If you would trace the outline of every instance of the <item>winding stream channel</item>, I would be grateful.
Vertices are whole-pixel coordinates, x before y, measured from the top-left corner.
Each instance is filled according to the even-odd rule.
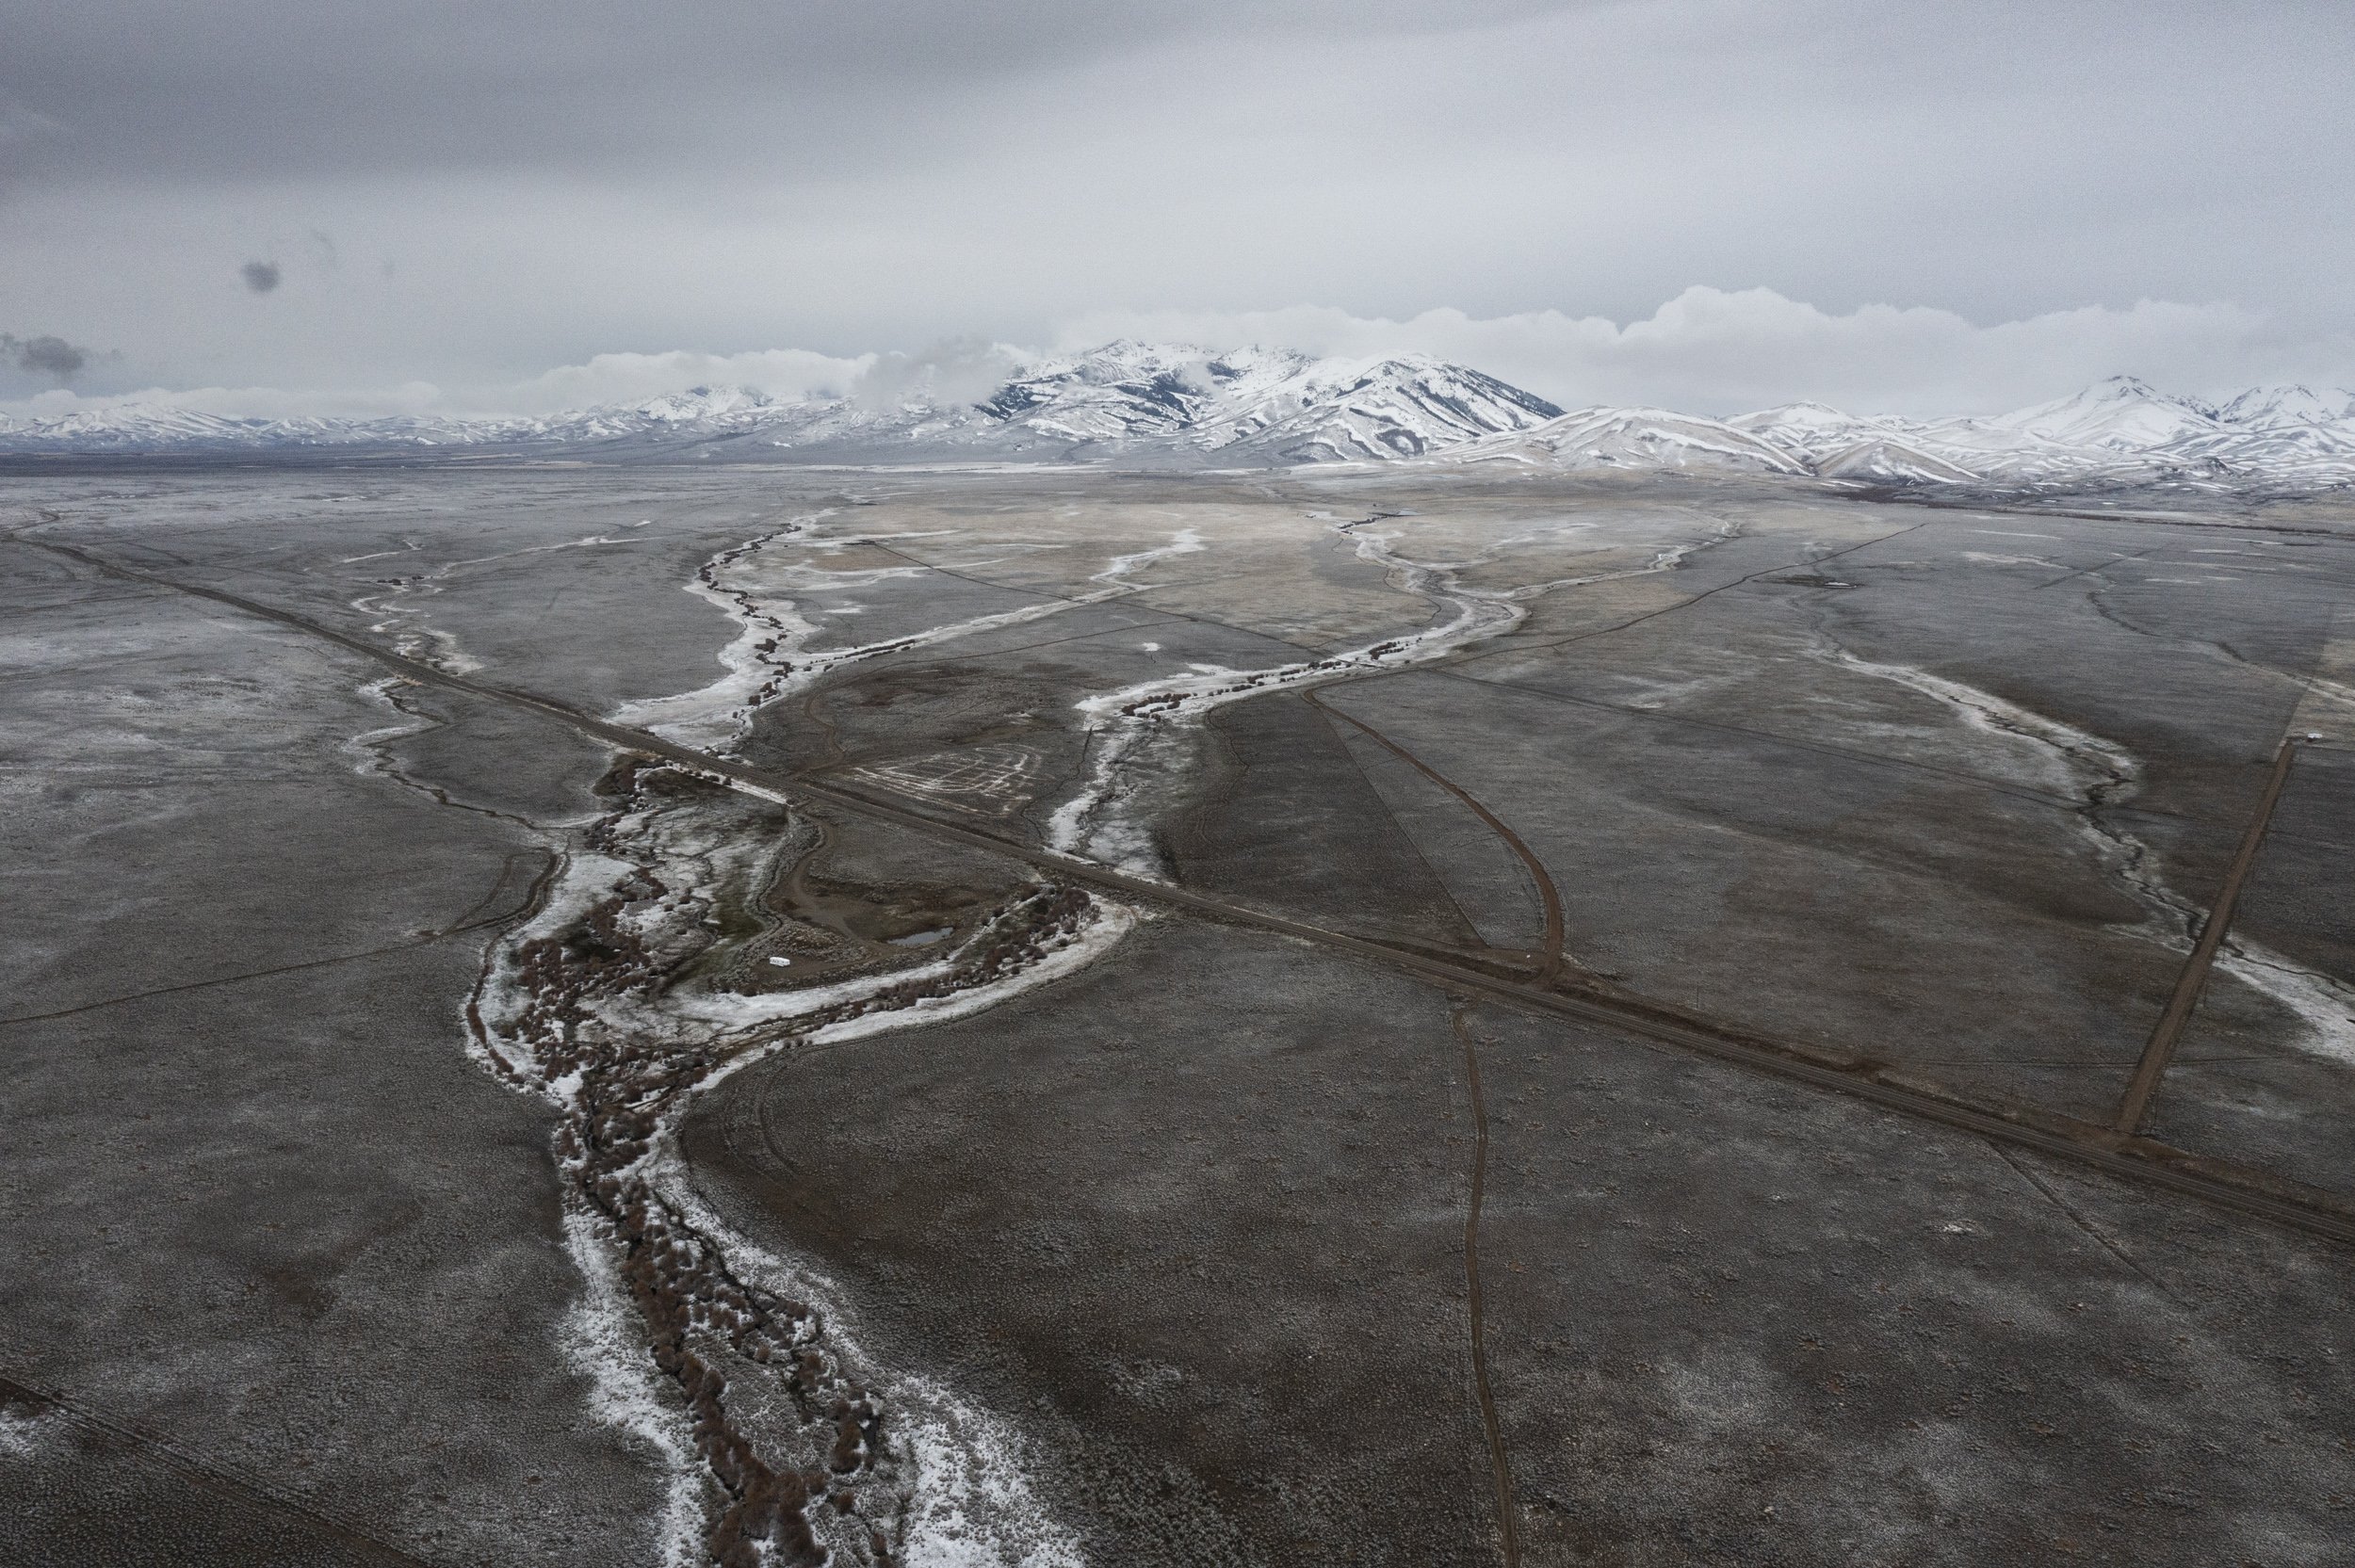
[[[782,988],[744,981],[756,959],[789,968],[803,949],[779,942],[772,890],[797,882],[825,831],[781,797],[671,761],[624,755],[596,786],[602,811],[577,824],[528,824],[550,856],[539,910],[491,950],[465,1011],[470,1051],[489,1073],[554,1107],[568,1243],[590,1289],[571,1321],[571,1351],[593,1382],[600,1412],[658,1452],[671,1479],[661,1541],[669,1562],[1077,1563],[1079,1554],[1023,1480],[1015,1435],[924,1379],[893,1377],[886,1399],[822,1304],[823,1281],[730,1233],[696,1194],[673,1136],[696,1095],[774,1052],[913,1027],[982,1010],[1071,973],[1116,945],[1139,913],[1104,896],[1037,878],[941,943],[834,980]],[[1077,705],[1092,745],[1084,783],[1050,819],[1056,848],[1158,876],[1129,780],[1224,703],[1439,656],[1519,624],[1528,600],[1559,588],[1671,570],[1702,541],[1670,546],[1638,568],[1499,590],[1467,588],[1460,574],[1486,559],[1429,563],[1402,557],[1375,517],[1322,520],[1400,592],[1432,606],[1432,625],[1326,656],[1251,671],[1214,666],[1090,696]],[[930,573],[924,564],[832,571],[824,555],[869,537],[828,527],[834,513],[816,510],[714,555],[686,587],[738,622],[718,680],[696,690],[629,704],[615,719],[714,754],[733,755],[760,709],[794,698],[843,665],[1012,626],[1135,593],[1153,564],[1207,548],[1194,529],[1108,560],[1084,591],[868,643],[813,649],[820,629],[797,606],[804,597]],[[355,602],[405,655],[459,673],[479,667],[451,634],[426,625],[421,604],[466,561],[395,580],[389,592]],[[426,723],[391,678],[368,688],[402,719],[354,742],[375,770],[406,786],[447,795],[394,766],[390,743]],[[635,543],[600,534],[539,550]]]
[[[600,1412],[658,1452],[671,1479],[661,1538],[670,1562],[1078,1563],[1079,1550],[1025,1480],[1018,1435],[925,1379],[871,1369],[826,1306],[827,1284],[808,1269],[732,1234],[697,1196],[673,1135],[696,1095],[768,1055],[964,1016],[1074,973],[1113,948],[1143,916],[1138,909],[1040,874],[954,924],[881,940],[904,946],[829,968],[850,928],[816,932],[778,915],[776,889],[798,887],[827,830],[784,797],[677,762],[624,754],[599,784],[597,813],[573,824],[526,824],[549,857],[537,913],[491,949],[465,1010],[468,1047],[487,1072],[554,1107],[569,1246],[590,1287],[571,1324],[571,1350],[594,1383]],[[1139,781],[1178,768],[1206,716],[1226,703],[1430,661],[1517,628],[1542,594],[1668,571],[1735,532],[1733,525],[1655,550],[1642,565],[1498,590],[1467,583],[1502,546],[1462,560],[1415,560],[1382,512],[1351,520],[1310,513],[1398,592],[1429,607],[1428,625],[1319,656],[1251,670],[1210,664],[1085,696],[1075,706],[1087,747],[1078,786],[1047,818],[1049,846],[1142,878],[1165,879]],[[798,699],[844,666],[1019,624],[1139,593],[1153,565],[1208,548],[1194,529],[1107,561],[1082,591],[871,642],[820,648],[807,597],[933,572],[923,563],[834,571],[824,557],[847,545],[923,538],[860,532],[824,510],[800,515],[708,558],[687,587],[737,623],[710,686],[626,706],[613,719],[719,756],[735,755],[761,709]],[[2102,814],[2136,787],[2136,760],[2112,744],[1941,677],[1862,659],[1826,639],[1816,656],[1855,677],[1901,684],[2011,747],[2077,800],[2099,862],[2150,913],[2140,936],[2178,946],[2199,914],[2156,879],[2150,851]],[[2338,987],[2245,945],[2225,961],[2233,973],[2290,1006],[2337,1051],[2354,1052]],[[417,601],[465,562],[450,562],[357,604],[413,657],[457,671],[476,667],[449,634],[426,628]],[[428,721],[402,703],[398,676],[369,688],[404,720],[354,742],[396,783],[432,789],[393,766],[390,741]],[[1550,918],[1549,974],[1562,963],[1558,910]],[[542,550],[628,543],[602,535]],[[1499,1441],[1499,1495],[1510,1495]]]

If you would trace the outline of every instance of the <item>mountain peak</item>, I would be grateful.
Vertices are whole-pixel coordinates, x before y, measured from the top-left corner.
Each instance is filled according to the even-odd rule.
[[[2355,392],[2327,389],[2319,391],[2301,384],[2249,386],[2221,402],[2216,410],[2218,418],[2232,425],[2259,427],[2323,425],[2355,418]]]
[[[2120,450],[2139,450],[2193,436],[2213,433],[2224,428],[2205,408],[2190,399],[2161,393],[2137,377],[2120,375],[2105,379],[2071,396],[1988,420],[1987,424],[2059,444],[2105,447]]]
[[[767,392],[749,386],[722,386],[702,384],[679,392],[661,395],[627,407],[650,418],[673,423],[772,407],[776,404]]]

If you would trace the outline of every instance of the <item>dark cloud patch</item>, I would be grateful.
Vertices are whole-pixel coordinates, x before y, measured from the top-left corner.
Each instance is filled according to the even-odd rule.
[[[2233,301],[2339,364],[2355,346],[2355,297],[2343,283],[2355,184],[2355,4],[2311,0],[2227,8],[2194,0],[1176,0],[1122,6],[1098,0],[676,0],[657,17],[640,0],[105,1],[0,7],[0,292],[138,345],[140,375],[195,383],[497,385],[621,348],[729,352],[793,344],[838,357],[966,332],[1033,346],[1098,313],[1272,313],[1312,302],[1359,319],[1408,320],[1439,307],[1502,321],[1546,313],[1638,322],[1695,283],[1810,302],[1843,321],[1864,304],[1935,305],[1984,325],[2138,300]],[[274,329],[224,336],[215,313],[230,288],[297,295],[246,314]],[[239,251],[279,270],[230,280]]]
[[[268,294],[279,287],[283,280],[282,267],[274,261],[253,260],[246,263],[240,267],[240,274],[247,287],[256,294]]]
[[[499,168],[596,169],[673,157],[771,159],[783,143],[814,166],[838,164],[843,149],[899,137],[908,151],[956,136],[968,101],[1004,84],[1043,81],[1090,62],[1194,40],[1313,47],[1321,38],[1454,32],[1546,13],[1608,10],[1615,0],[1196,0],[1176,5],[1108,5],[1099,0],[674,0],[655,24],[641,0],[386,0],[376,6],[296,4],[293,0],[92,0],[82,6],[12,7],[0,87],[71,133],[49,139],[28,171],[131,178]]]
[[[58,336],[47,335],[22,338],[0,332],[0,353],[8,356],[20,369],[55,378],[61,382],[69,381],[89,364],[93,351],[72,344]]]

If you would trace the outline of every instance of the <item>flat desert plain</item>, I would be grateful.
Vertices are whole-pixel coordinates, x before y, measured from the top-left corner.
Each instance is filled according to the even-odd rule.
[[[28,472],[0,482],[0,712],[7,845],[0,1558],[22,1562],[1114,1564],[2331,1564],[2355,1522],[2355,502],[1937,505],[1817,482],[1356,470],[1172,475],[1048,469],[331,468]]]

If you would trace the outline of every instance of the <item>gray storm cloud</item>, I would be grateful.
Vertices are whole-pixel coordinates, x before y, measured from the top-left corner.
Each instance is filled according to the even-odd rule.
[[[1993,327],[2155,302],[2233,310],[2266,323],[2271,358],[2251,351],[2249,379],[2289,376],[2355,330],[2342,258],[2355,250],[2355,5],[2312,0],[681,0],[657,24],[636,0],[400,0],[384,8],[225,0],[0,5],[0,315],[140,347],[139,371],[163,384],[285,388],[498,386],[620,355],[720,359],[786,345],[837,361],[971,334],[982,341],[1039,344],[1067,322],[1156,315],[1414,324],[1410,336],[1445,337],[1435,312],[1474,324],[1455,332],[1501,367],[1571,363],[1606,400],[1690,385],[1712,407],[1765,397],[1778,380],[1775,313],[1753,309],[1719,362],[1684,352],[1671,382],[1653,336],[1698,342],[1702,328],[1681,321],[1611,339],[1588,320],[1637,325],[1693,285],[1807,302],[1836,322],[1885,305]],[[1914,318],[1829,329],[1790,318],[1808,357],[1798,385],[1854,387],[1874,402],[1950,395],[1881,344],[1946,340]],[[1967,340],[1959,394],[2001,402],[2058,328]],[[229,333],[216,313],[225,274],[272,298]],[[877,363],[867,390],[955,366]]]
[[[994,84],[1048,78],[1079,66],[1190,39],[1314,45],[1321,39],[1424,33],[1610,8],[1611,0],[1454,0],[1443,10],[1414,0],[1190,0],[1190,4],[1122,5],[1095,0],[859,0],[844,3],[674,0],[654,26],[640,0],[403,0],[391,10],[286,0],[218,0],[197,8],[171,0],[96,0],[86,6],[11,7],[0,88],[72,132],[43,149],[37,169],[284,173],[291,170],[516,165],[567,168],[664,157],[691,139],[694,125],[787,111],[814,130],[883,91],[916,145],[953,123],[963,96]]]
[[[0,332],[0,354],[6,354],[21,369],[55,378],[61,382],[69,381],[89,364],[92,351],[75,346],[57,336],[45,334],[24,339]]]

